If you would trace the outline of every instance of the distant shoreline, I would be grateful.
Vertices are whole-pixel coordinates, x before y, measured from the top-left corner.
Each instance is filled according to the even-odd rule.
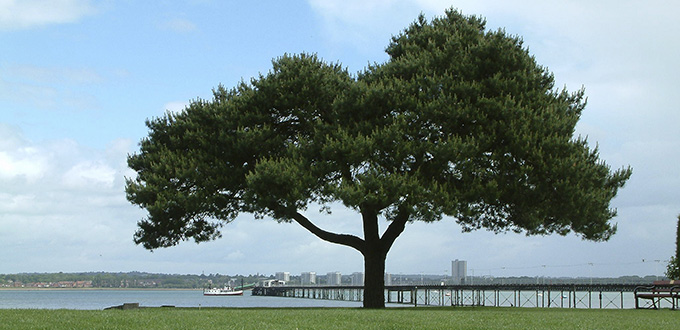
[[[131,291],[135,290],[174,291],[203,291],[199,288],[101,288],[97,287],[91,288],[65,288],[51,287],[47,288],[31,287],[0,287],[0,291],[66,291],[71,290],[100,291]]]

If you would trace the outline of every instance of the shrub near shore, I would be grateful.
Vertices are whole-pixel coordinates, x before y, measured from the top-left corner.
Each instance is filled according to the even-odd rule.
[[[12,309],[0,310],[0,329],[202,329],[502,329],[640,329],[644,328],[673,329],[680,328],[680,318],[677,311],[663,310],[591,310],[524,308],[437,308],[398,308],[382,310],[374,310],[343,308],[316,308],[294,309],[264,308],[251,309],[193,308],[146,308],[125,311],[117,310],[98,311],[66,310],[26,310]]]

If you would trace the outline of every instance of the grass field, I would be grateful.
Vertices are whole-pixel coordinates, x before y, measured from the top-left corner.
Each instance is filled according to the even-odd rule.
[[[662,310],[590,310],[523,308],[429,308],[425,307],[372,310],[346,308],[264,309],[218,309],[147,308],[131,310],[82,311],[78,310],[26,310],[10,309],[0,310],[0,329],[680,329],[680,311]]]

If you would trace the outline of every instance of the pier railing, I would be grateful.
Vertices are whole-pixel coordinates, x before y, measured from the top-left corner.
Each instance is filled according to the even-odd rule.
[[[402,304],[418,306],[472,306],[566,308],[634,308],[634,298],[633,291],[638,284],[502,284],[498,285],[455,285],[385,286],[385,303],[390,304]],[[355,301],[359,302],[363,300],[363,286],[280,286],[278,287],[255,287],[251,293],[254,295],[349,301]]]

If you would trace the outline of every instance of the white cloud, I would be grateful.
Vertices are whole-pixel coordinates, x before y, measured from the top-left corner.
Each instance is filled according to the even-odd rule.
[[[174,18],[161,23],[159,26],[162,30],[166,30],[171,31],[183,33],[191,32],[197,30],[197,28],[195,24],[189,20],[181,18]]]
[[[35,181],[44,175],[45,169],[45,160],[31,148],[21,149],[15,150],[14,155],[0,150],[0,178],[5,180],[19,177],[23,177],[30,181]]]
[[[114,141],[104,150],[88,149],[71,140],[60,140],[37,143],[25,139],[19,131],[0,123],[0,217],[0,250],[14,252],[0,256],[0,273],[37,270],[53,271],[67,270],[73,271],[103,269],[110,266],[113,259],[125,255],[144,253],[144,249],[135,246],[132,240],[136,221],[143,217],[139,209],[129,204],[125,199],[123,174],[128,173],[125,160],[132,144],[125,140]],[[84,251],[89,251],[83,255],[84,260],[73,260]]]
[[[401,1],[391,0],[374,0],[370,1],[354,0],[335,1],[319,0],[309,0],[310,6],[327,17],[330,18],[356,24],[364,24],[378,12],[383,12],[399,3]]]
[[[0,209],[7,211],[4,215],[14,217],[45,212],[55,216],[77,213],[88,207],[76,201],[90,201],[97,205],[124,205],[123,180],[122,176],[126,169],[125,160],[128,151],[115,144],[109,150],[101,151],[87,149],[70,140],[35,143],[25,140],[18,131],[9,129],[6,125],[0,125],[0,137],[12,137],[7,140],[19,141],[12,144],[0,144]]]
[[[178,113],[183,111],[185,108],[189,106],[190,102],[180,101],[173,101],[167,103],[163,105],[164,112]]]
[[[52,24],[69,23],[76,22],[85,16],[94,14],[96,10],[89,0],[0,0],[0,30],[13,30],[30,28]]]
[[[100,161],[85,161],[75,165],[63,175],[63,181],[66,186],[77,188],[85,188],[95,186],[100,186],[108,188],[113,187],[114,179],[115,181],[116,170],[105,164]]]
[[[370,57],[367,62],[359,63],[363,65],[369,62],[380,62],[385,56],[383,50],[388,43],[392,35],[396,35],[416,19],[421,10],[411,1],[383,0],[368,1],[356,0],[337,1],[315,0],[308,0],[309,5],[322,19],[325,34],[329,40],[328,46],[340,52],[348,48],[355,53],[362,53]],[[376,40],[381,42],[376,48]]]
[[[245,254],[239,250],[229,253],[226,257],[226,260],[233,261],[237,261],[245,259]]]
[[[46,109],[53,109],[57,108],[61,110],[72,109],[85,109],[90,110],[99,106],[97,98],[87,91],[92,85],[103,82],[105,78],[94,70],[88,68],[66,67],[47,67],[31,65],[15,65],[0,65],[0,99],[9,100],[18,104],[26,104],[34,107]]]
[[[59,92],[54,88],[47,86],[38,86],[34,84],[30,84],[21,82],[11,82],[6,80],[0,75],[0,98],[17,103],[23,103],[42,108],[49,108],[54,107],[57,102]]]
[[[89,84],[102,82],[104,80],[102,76],[94,70],[86,68],[52,67],[44,67],[29,65],[17,65],[10,65],[4,70],[8,77],[21,81],[29,81],[33,83],[58,83],[81,84]]]
[[[15,212],[19,210],[26,210],[30,208],[35,202],[36,196],[33,194],[20,194],[0,193],[0,211],[4,213]]]
[[[46,174],[48,160],[40,153],[38,149],[32,146],[18,134],[17,130],[9,126],[0,124],[0,180],[7,182],[16,179],[22,179],[30,182],[34,182],[42,177]]]

